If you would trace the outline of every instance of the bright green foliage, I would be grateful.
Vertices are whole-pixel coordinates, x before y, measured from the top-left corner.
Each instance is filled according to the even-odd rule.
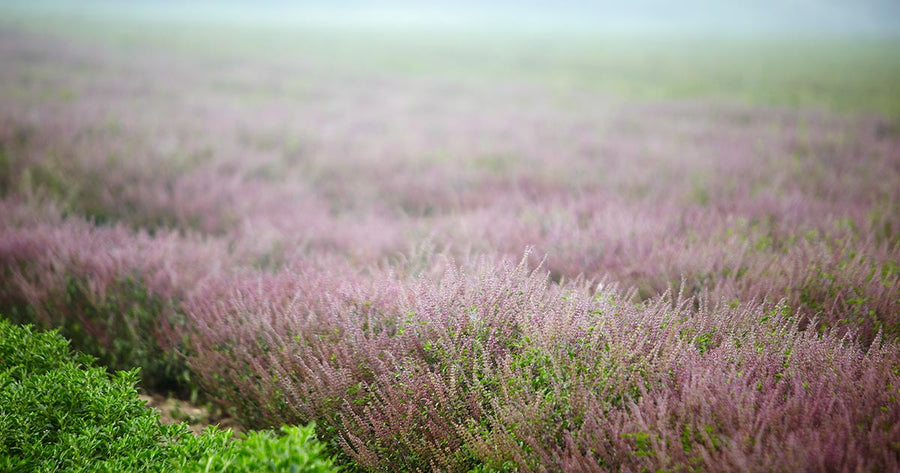
[[[199,464],[185,470],[189,472],[245,472],[326,472],[337,471],[333,459],[325,457],[325,445],[316,441],[313,425],[305,426],[286,426],[282,428],[283,436],[278,436],[271,431],[261,431],[249,433],[241,442],[232,442],[223,450],[210,454]]]
[[[86,355],[70,355],[67,342],[55,332],[36,332],[27,326],[15,326],[4,320],[0,324],[0,471],[168,471],[198,460],[210,450],[223,447],[231,433],[211,430],[200,437],[194,437],[184,425],[165,426],[160,424],[158,414],[146,408],[134,388],[138,379],[137,370],[119,372],[111,378],[104,368],[92,366],[93,359]]]
[[[169,471],[257,471],[269,468],[274,471],[329,471],[332,463],[321,454],[323,447],[314,441],[312,427],[285,429],[286,436],[280,438],[269,432],[252,433],[245,441],[231,441],[232,433],[209,428],[201,436],[193,436],[184,424],[162,425],[157,412],[146,408],[135,389],[139,370],[121,371],[111,377],[104,368],[94,366],[91,356],[70,353],[67,341],[54,332],[36,332],[29,326],[16,326],[0,318],[0,472],[96,471],[142,472]]]

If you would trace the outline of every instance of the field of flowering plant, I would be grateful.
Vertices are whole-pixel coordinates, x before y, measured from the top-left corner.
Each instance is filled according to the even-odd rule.
[[[691,54],[694,42],[627,44],[627,38],[581,38],[543,50],[487,36],[458,41],[424,33],[417,44],[366,30],[259,31],[210,23],[194,29],[151,19],[37,17],[12,8],[0,28],[0,314],[11,321],[55,329],[112,369],[140,368],[144,389],[203,397],[224,406],[249,429],[311,424],[346,469],[380,471],[900,471],[900,89],[896,42],[728,42]]]

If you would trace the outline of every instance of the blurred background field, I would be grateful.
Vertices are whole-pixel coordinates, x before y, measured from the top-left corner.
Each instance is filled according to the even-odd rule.
[[[6,2],[3,23],[16,29],[98,43],[135,54],[145,48],[161,49],[179,56],[312,67],[360,73],[382,73],[450,81],[495,81],[536,82],[549,87],[549,94],[580,90],[639,100],[705,100],[832,109],[843,112],[875,112],[895,118],[900,111],[897,95],[900,24],[896,5],[871,0],[857,6],[849,2],[766,2],[752,6],[739,2],[690,2],[676,7],[664,2],[646,1],[627,6],[604,1],[591,6],[578,2],[479,5],[475,3],[334,2],[261,2],[251,7],[241,2]]]

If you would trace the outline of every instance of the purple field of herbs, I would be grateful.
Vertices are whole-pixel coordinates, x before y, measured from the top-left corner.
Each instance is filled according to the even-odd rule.
[[[317,434],[350,471],[900,471],[900,60],[897,40],[779,43],[741,40],[691,54],[694,43],[624,45],[623,38],[560,40],[544,48],[488,36],[456,41],[435,33],[411,37],[355,26],[266,29],[209,22],[193,26],[165,18],[52,15],[8,7],[0,28],[0,316],[55,329],[112,369],[141,368],[143,389],[217,402],[249,429],[315,422]]]

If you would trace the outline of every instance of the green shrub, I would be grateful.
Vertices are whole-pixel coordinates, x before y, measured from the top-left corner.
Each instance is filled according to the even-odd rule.
[[[316,441],[313,424],[305,427],[300,426],[282,427],[282,437],[271,431],[250,432],[241,442],[233,442],[220,451],[209,454],[203,461],[184,471],[191,472],[223,471],[272,472],[328,472],[337,470],[333,460],[325,456],[325,445]]]
[[[232,441],[232,432],[210,428],[198,436],[192,435],[185,424],[161,425],[158,412],[146,408],[135,389],[138,378],[137,369],[109,375],[104,368],[94,366],[91,356],[69,352],[68,342],[54,331],[38,332],[27,326],[16,326],[0,318],[0,471],[19,472],[82,471],[256,471],[267,468],[288,471],[328,471],[334,469],[313,436],[313,428],[284,428],[285,436],[277,437],[271,432],[252,433],[243,441]]]

